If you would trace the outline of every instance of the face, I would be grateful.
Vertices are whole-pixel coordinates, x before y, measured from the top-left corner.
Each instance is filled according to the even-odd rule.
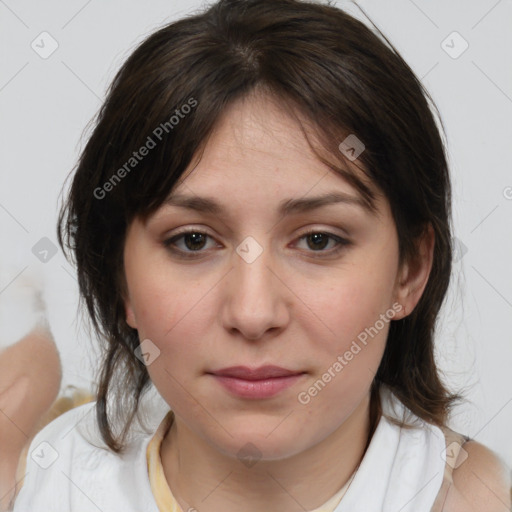
[[[312,447],[338,430],[367,396],[384,351],[390,320],[401,318],[406,299],[399,266],[397,232],[386,199],[379,196],[376,213],[365,209],[356,190],[316,158],[297,123],[268,99],[252,97],[232,105],[223,115],[198,164],[173,191],[174,200],[162,206],[145,224],[136,219],[127,231],[124,258],[128,294],[126,298],[127,323],[138,330],[146,348],[149,374],[160,394],[175,412],[177,422],[223,453],[234,456],[248,441],[257,446],[264,459],[284,458]],[[256,369],[269,364],[289,370],[295,375],[256,381],[216,375],[220,370],[238,365]],[[342,199],[308,210],[308,202],[291,209],[292,201],[305,201],[335,193]],[[208,198],[219,206],[202,211],[200,198]],[[290,208],[283,214],[282,204]]]

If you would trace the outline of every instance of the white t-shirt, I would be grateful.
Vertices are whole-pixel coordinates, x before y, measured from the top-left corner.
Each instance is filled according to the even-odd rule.
[[[69,411],[50,423],[33,439],[28,453],[25,480],[14,505],[14,512],[160,512],[151,489],[146,455],[147,447],[158,426],[168,411],[163,411],[152,426],[152,432],[146,433],[141,430],[134,432],[125,454],[119,455],[107,449],[99,436],[93,402]],[[430,512],[442,483],[445,464],[445,439],[442,430],[426,423],[410,413],[386,387],[380,393],[384,413],[401,419],[403,411],[409,413],[408,422],[415,421],[420,428],[402,429],[382,416],[360,467],[335,512]]]

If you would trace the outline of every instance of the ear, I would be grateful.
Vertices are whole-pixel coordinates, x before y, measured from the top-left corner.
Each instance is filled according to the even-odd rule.
[[[120,272],[118,277],[120,289],[120,297],[124,304],[125,314],[125,320],[128,325],[133,328],[137,330],[137,325],[136,318],[133,306],[132,306],[128,290],[128,287],[125,274],[124,273],[124,263],[122,269]]]
[[[126,322],[129,326],[135,329],[137,329],[137,324],[135,314],[129,298],[125,298],[124,301],[125,310]]]
[[[404,318],[414,310],[422,295],[428,281],[432,267],[435,242],[435,234],[432,226],[429,222],[423,233],[419,238],[416,244],[416,253],[410,257],[410,260],[404,262],[397,275],[397,279],[395,285],[395,301],[402,305],[402,310],[395,315],[394,319],[399,319]]]

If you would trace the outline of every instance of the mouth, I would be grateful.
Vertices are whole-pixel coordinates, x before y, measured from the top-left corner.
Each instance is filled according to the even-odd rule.
[[[303,371],[291,370],[276,366],[270,365],[257,368],[251,368],[244,366],[238,366],[207,372],[211,376],[230,393],[238,397],[252,399],[260,399],[269,398],[278,394],[293,385],[307,373]]]

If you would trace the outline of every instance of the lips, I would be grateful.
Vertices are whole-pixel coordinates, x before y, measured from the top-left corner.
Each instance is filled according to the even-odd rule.
[[[292,370],[272,365],[267,365],[257,368],[251,368],[244,366],[235,366],[214,371],[209,373],[218,384],[231,395],[239,399],[258,400],[269,399],[278,395],[299,382],[304,376],[306,372]]]
[[[305,373],[301,371],[296,371],[272,365],[268,365],[252,369],[246,366],[234,366],[210,372],[209,373],[217,376],[228,377],[250,381],[265,380],[283,377],[288,377]]]

